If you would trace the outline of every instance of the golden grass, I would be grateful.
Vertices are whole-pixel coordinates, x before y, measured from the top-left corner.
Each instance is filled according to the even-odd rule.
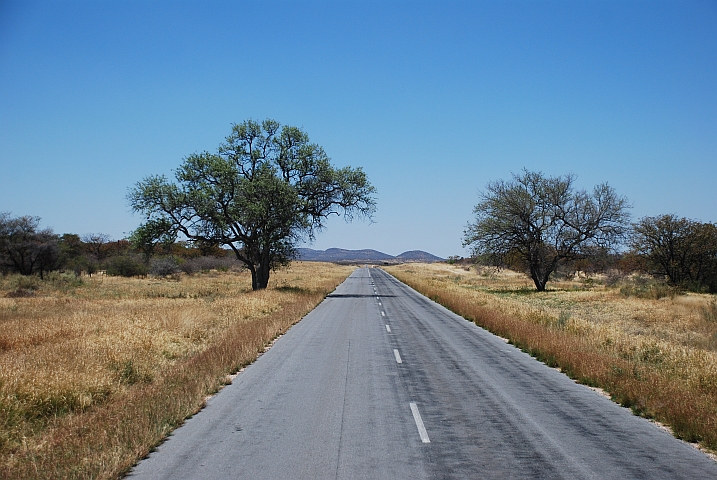
[[[316,306],[353,268],[328,264],[295,262],[290,268],[273,274],[268,290],[252,292],[248,273],[209,273],[165,279],[132,279],[98,276],[83,279],[82,283],[56,275],[45,282],[15,277],[0,278],[0,478],[115,478],[123,473],[174,428],[203,405],[205,397],[227,383],[227,376],[254,360],[272,340]]]
[[[679,438],[699,443],[707,449],[717,450],[717,306],[714,296],[694,294],[680,295],[655,300],[623,296],[617,287],[607,287],[590,279],[550,283],[548,292],[535,292],[529,278],[521,274],[484,268],[470,269],[442,264],[407,264],[385,268],[391,274],[466,318],[507,339],[552,366],[558,367],[580,382],[605,389],[618,402],[633,409],[636,413],[668,424]]]

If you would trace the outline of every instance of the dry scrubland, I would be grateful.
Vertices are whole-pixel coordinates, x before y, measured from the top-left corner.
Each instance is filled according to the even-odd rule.
[[[407,264],[386,268],[391,274],[464,317],[507,339],[553,367],[557,367],[581,383],[605,389],[614,400],[633,409],[636,413],[669,425],[677,437],[700,444],[714,452],[717,448],[717,304],[714,296],[693,294],[667,296],[658,299],[659,288],[641,288],[628,279],[610,287],[603,285],[599,278],[549,283],[547,292],[535,292],[531,279],[521,274],[503,270],[472,268],[468,271],[461,267],[442,264]],[[644,298],[632,296],[641,291]]]
[[[354,269],[328,264],[295,262],[290,268],[273,274],[268,290],[252,292],[249,273],[213,272],[167,279],[147,279],[95,276],[78,282],[74,277],[53,274],[45,281],[16,276],[0,278],[0,478],[111,478],[119,476],[171,430],[202,406],[206,396],[230,381],[227,376],[254,360],[275,337],[310,311]]]

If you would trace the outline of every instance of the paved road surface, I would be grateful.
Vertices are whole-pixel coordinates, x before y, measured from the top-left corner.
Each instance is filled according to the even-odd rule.
[[[279,341],[154,452],[137,466],[130,477],[139,479],[418,478],[675,479],[717,479],[717,464],[693,448],[602,397],[414,292],[379,269],[357,269],[337,290]]]

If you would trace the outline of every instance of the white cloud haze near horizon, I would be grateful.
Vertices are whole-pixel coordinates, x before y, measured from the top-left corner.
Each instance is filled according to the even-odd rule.
[[[378,210],[373,224],[332,219],[309,248],[375,249],[393,255],[409,250],[423,250],[439,256],[466,255],[460,240],[480,192],[489,180],[506,179],[524,167],[551,175],[576,173],[580,188],[607,182],[631,201],[633,218],[669,213],[710,222],[717,221],[715,183],[717,164],[717,3],[707,1],[465,2],[86,2],[6,1],[0,4],[0,211],[36,216],[58,233],[103,232],[120,239],[139,225],[142,217],[131,214],[124,195],[134,183],[151,174],[172,174],[186,155],[203,150],[215,151],[236,121],[270,118],[301,127],[338,165],[362,166],[378,191]]]

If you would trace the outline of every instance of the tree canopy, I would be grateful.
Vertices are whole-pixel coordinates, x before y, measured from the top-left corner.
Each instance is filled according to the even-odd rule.
[[[11,217],[9,212],[2,212],[0,216],[0,271],[14,271],[24,275],[30,275],[36,272],[42,277],[45,272],[53,269],[56,263],[58,255],[58,236],[53,233],[51,229],[39,229],[40,218],[29,216]]]
[[[502,180],[489,182],[474,210],[475,222],[469,223],[464,233],[463,245],[472,247],[473,254],[503,261],[509,256],[518,257],[524,264],[539,291],[544,291],[551,274],[555,271],[560,262],[580,258],[598,250],[610,249],[624,234],[629,224],[628,204],[626,198],[618,196],[612,187],[605,184],[598,185],[590,192],[574,189],[575,176],[571,174],[557,177],[548,177],[539,172],[524,171],[520,174],[514,174],[511,181]]]
[[[355,217],[371,218],[375,210],[375,190],[361,168],[335,168],[321,146],[310,142],[308,135],[298,127],[282,126],[276,121],[267,119],[260,123],[252,120],[233,125],[231,133],[214,153],[205,152],[188,155],[175,173],[176,182],[171,182],[164,176],[150,176],[139,182],[129,191],[128,200],[132,209],[145,215],[146,223],[138,231],[143,235],[150,231],[157,235],[178,233],[195,242],[221,245],[232,249],[236,256],[252,273],[252,289],[266,288],[271,270],[286,264],[295,257],[297,242],[312,238],[325,226],[325,219],[332,215],[343,215],[348,222]],[[157,225],[165,225],[164,231],[158,232]]]
[[[649,273],[665,276],[674,285],[697,289],[706,289],[713,292],[717,291],[717,224],[704,223],[670,214],[653,217],[644,217],[634,224],[631,239],[632,250],[645,258]]]

